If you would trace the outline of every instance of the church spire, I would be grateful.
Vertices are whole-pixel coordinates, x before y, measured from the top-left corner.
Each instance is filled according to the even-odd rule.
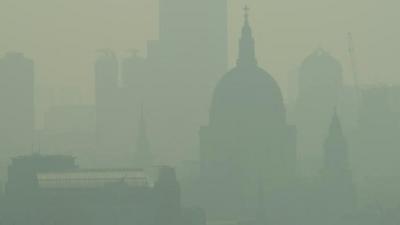
[[[150,151],[149,143],[147,135],[147,128],[145,119],[144,117],[143,106],[142,104],[141,108],[139,125],[138,134],[136,142],[136,151],[134,157],[135,166],[143,168],[147,168],[151,166],[152,166],[152,155]]]
[[[335,110],[329,130],[328,136],[325,142],[325,169],[334,172],[341,172],[349,170],[348,153],[348,147],[346,139],[343,133],[343,130],[337,112]]]
[[[339,217],[338,218],[348,214],[354,212],[356,205],[356,193],[352,178],[352,174],[349,161],[349,152],[347,143],[337,112],[335,110],[329,130],[329,134],[325,142],[325,148],[324,157],[325,163],[322,175],[324,195],[329,203],[325,211],[330,213],[328,215]]]
[[[239,55],[238,59],[237,64],[240,67],[254,66],[257,65],[257,61],[255,55],[255,48],[254,39],[252,35],[252,31],[250,26],[248,16],[249,18],[249,7],[246,5],[244,8],[244,24],[242,28],[242,32],[240,41],[239,42]]]
[[[265,225],[266,223],[266,218],[265,213],[266,215],[265,198],[265,192],[264,181],[261,176],[259,176],[258,185],[258,196],[257,200],[258,202],[257,209],[257,213],[256,224],[259,225]]]

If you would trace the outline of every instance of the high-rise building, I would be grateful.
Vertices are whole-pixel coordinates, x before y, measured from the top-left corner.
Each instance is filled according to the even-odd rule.
[[[150,41],[148,45],[146,64],[146,89],[139,95],[144,96],[142,100],[146,103],[147,109],[151,110],[153,116],[152,120],[156,129],[151,132],[158,140],[154,147],[163,149],[161,157],[169,162],[176,160],[176,155],[180,155],[186,159],[192,159],[197,158],[198,139],[196,129],[207,121],[207,111],[214,86],[222,74],[226,72],[227,66],[228,43],[227,24],[227,0],[159,0],[160,26],[159,39],[155,41]],[[174,132],[170,132],[171,127],[174,127]],[[170,141],[179,137],[178,141]],[[178,150],[183,152],[176,152]]]
[[[126,148],[130,150],[130,156],[134,156],[138,143],[138,140],[134,139],[139,137],[138,128],[141,121],[136,119],[137,118],[142,116],[140,106],[146,99],[144,95],[149,87],[147,82],[148,74],[147,61],[138,54],[138,51],[132,50],[130,55],[122,60],[121,75],[122,86],[120,90],[121,94],[121,99],[119,99],[122,106],[120,118],[124,118],[125,122],[121,124],[120,129],[125,131],[124,132],[129,135],[123,135],[125,140],[121,140],[125,143]],[[134,159],[135,164],[138,162]]]
[[[98,129],[107,130],[105,123],[110,120],[106,114],[99,111],[108,111],[108,105],[120,102],[119,119],[124,122],[115,129],[124,130],[119,135],[121,147],[132,151],[135,145],[132,136],[139,136],[136,134],[138,123],[133,119],[140,114],[139,106],[142,102],[146,102],[146,107],[152,114],[151,122],[154,128],[150,134],[158,139],[154,144],[154,149],[162,149],[162,151],[156,151],[164,162],[175,163],[178,154],[187,159],[193,159],[197,158],[198,143],[197,130],[199,126],[206,123],[210,97],[215,84],[222,74],[226,72],[228,59],[227,8],[227,0],[159,0],[159,39],[148,42],[146,58],[141,58],[135,50],[132,55],[123,60],[121,70],[121,84],[118,101],[111,101],[118,71],[116,59],[110,54],[105,54],[99,61],[97,66],[100,74],[96,80],[98,116]],[[99,136],[100,142],[107,139]],[[175,128],[174,132],[170,132],[171,127]],[[119,133],[114,130],[112,135]],[[109,139],[114,138],[108,135]]]
[[[0,114],[0,140],[2,148],[0,154],[0,158],[4,159],[24,153],[30,152],[32,148],[34,136],[34,65],[33,61],[27,58],[22,53],[7,53],[4,58],[0,58],[0,103],[1,107]],[[0,164],[3,164],[1,170],[7,161],[3,160],[0,160]]]
[[[107,164],[111,161],[120,161],[121,155],[125,149],[122,141],[121,141],[124,130],[120,127],[126,120],[120,115],[125,111],[120,108],[124,105],[121,101],[121,93],[119,83],[119,62],[114,53],[108,50],[104,50],[97,60],[95,66],[95,99],[96,115],[96,140],[97,150],[96,154],[102,155],[102,159],[108,160]]]
[[[214,69],[225,70],[227,65],[227,41],[228,37],[227,32],[227,0],[159,0],[159,19],[160,23],[159,34],[159,42],[163,56],[169,56],[164,60],[175,60],[178,62],[192,61],[192,65],[197,67],[202,64],[206,65]],[[206,77],[211,75],[203,74]]]

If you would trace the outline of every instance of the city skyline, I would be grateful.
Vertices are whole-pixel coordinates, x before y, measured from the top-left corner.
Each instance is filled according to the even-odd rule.
[[[126,8],[120,9],[120,4],[106,1],[91,5],[89,0],[76,7],[77,2],[40,0],[41,4],[32,5],[2,0],[9,6],[33,6],[31,13],[35,14],[39,5],[48,13],[54,13],[54,40],[40,50],[41,54],[52,53],[53,59],[31,56],[29,50],[6,51],[0,60],[0,225],[89,225],[93,224],[138,225],[295,225],[356,225],[397,224],[400,220],[400,150],[400,85],[393,81],[383,86],[373,73],[388,74],[394,66],[385,68],[382,64],[390,64],[397,59],[395,48],[386,49],[387,57],[381,57],[378,45],[362,47],[365,43],[383,38],[390,45],[390,37],[379,37],[379,29],[369,29],[382,21],[371,18],[375,23],[352,24],[358,19],[364,18],[366,12],[384,8],[374,7],[372,0],[358,6],[357,17],[352,11],[356,5],[350,4],[343,10],[344,2],[307,0],[284,7],[282,3],[263,2],[252,0],[240,6],[226,0],[159,0],[157,16],[147,13],[155,8],[143,4],[143,14],[159,21],[157,38],[145,39],[143,49],[126,47],[135,42],[125,33],[134,27],[121,25],[131,20],[129,11],[136,0],[121,0]],[[42,66],[71,74],[71,78],[51,81]],[[49,20],[45,14],[43,24],[31,26],[37,34]],[[68,12],[74,12],[77,18],[62,14],[58,6],[64,6]],[[147,29],[154,29],[145,21],[135,21]],[[37,42],[34,37],[27,34],[23,37],[32,41],[26,44]],[[364,51],[372,51],[379,60],[370,61],[372,56]],[[146,37],[146,32],[137,32],[139,39]],[[6,40],[0,46],[15,47]],[[30,13],[15,18],[22,22]],[[83,40],[97,33],[90,43]],[[81,14],[92,7],[94,13]],[[96,14],[103,10],[111,13],[105,15]],[[365,62],[374,69],[366,71]],[[370,33],[359,34],[365,27]],[[357,30],[346,30],[353,25]],[[275,19],[262,23],[265,18]],[[392,9],[386,11],[389,17]]]
[[[92,86],[93,72],[90,66],[95,58],[97,49],[106,48],[114,49],[121,56],[126,56],[129,49],[139,49],[141,55],[146,55],[146,41],[158,38],[157,1],[131,1],[121,0],[111,3],[104,1],[93,4],[98,7],[89,8],[90,1],[51,1],[43,0],[39,2],[2,0],[0,9],[3,19],[0,23],[4,30],[0,47],[0,52],[15,51],[23,52],[37,62],[38,81],[46,86],[72,86],[80,88],[82,102],[93,102]],[[303,58],[315,49],[321,46],[333,53],[344,64],[346,83],[352,83],[350,64],[347,49],[347,32],[353,32],[360,71],[363,75],[362,82],[372,77],[380,83],[399,83],[395,75],[398,71],[395,62],[378,60],[382,57],[392,55],[390,44],[395,47],[399,34],[393,27],[397,16],[394,11],[397,3],[391,2],[385,5],[373,0],[350,4],[346,1],[327,1],[323,2],[312,0],[305,2],[293,2],[288,5],[276,1],[268,2],[258,0],[229,2],[229,56],[230,66],[234,63],[237,50],[236,42],[240,28],[240,10],[246,2],[252,10],[252,19],[257,31],[257,40],[262,51],[259,56],[260,64],[269,68],[284,90],[285,96],[287,91],[286,75],[298,66]],[[77,18],[84,22],[77,23]],[[44,20],[48,17],[55,20]],[[292,14],[296,19],[290,19]]]

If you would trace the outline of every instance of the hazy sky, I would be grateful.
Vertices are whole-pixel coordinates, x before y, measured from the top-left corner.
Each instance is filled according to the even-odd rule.
[[[242,20],[242,7],[246,2],[251,8],[251,21],[256,39],[257,53],[260,64],[270,72],[285,88],[288,71],[293,70],[309,53],[321,45],[342,61],[347,74],[349,70],[349,59],[347,53],[347,32],[352,31],[355,40],[360,73],[364,82],[372,77],[381,83],[398,83],[400,74],[397,54],[400,50],[400,33],[398,23],[400,16],[398,12],[400,4],[397,0],[246,0],[229,0],[230,57],[232,63],[236,56],[236,46]],[[157,38],[157,0],[0,0],[0,54],[9,51],[20,51],[35,60],[37,74],[45,84],[57,86],[79,86],[83,92],[83,101],[92,101],[93,62],[96,56],[95,51],[100,48],[110,48],[116,50],[120,56],[127,54],[126,49],[139,48],[145,55],[145,44],[147,40]]]

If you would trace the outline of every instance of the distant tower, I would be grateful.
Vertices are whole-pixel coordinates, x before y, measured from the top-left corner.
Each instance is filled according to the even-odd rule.
[[[123,110],[119,110],[119,104],[121,104],[119,97],[120,93],[119,92],[118,78],[119,72],[119,63],[114,53],[109,50],[103,50],[100,55],[95,64],[95,81],[96,125],[96,137],[98,150],[103,154],[112,154],[117,155],[121,148],[119,138],[120,140],[120,127],[118,122],[120,118],[119,113]],[[112,157],[110,155],[107,157],[102,157],[105,158]],[[108,152],[112,149],[112,152]]]
[[[0,164],[5,163],[11,157],[31,152],[31,149],[34,142],[34,65],[33,61],[27,58],[22,53],[7,53],[4,58],[0,58],[0,137],[1,149],[0,158],[5,160],[0,160]],[[0,170],[5,171],[5,165],[1,165]]]
[[[125,58],[122,63],[121,79],[122,81],[123,87],[130,89],[131,92],[135,91],[136,92],[130,94],[140,94],[138,93],[137,93],[139,88],[144,85],[142,83],[144,78],[145,72],[145,59],[138,55],[139,51],[137,50],[131,50],[131,52],[130,56]],[[130,96],[132,97],[136,97],[137,99],[137,96]]]
[[[118,84],[119,64],[118,60],[115,54],[110,50],[99,50],[100,55],[96,62],[95,67],[96,94],[100,95],[105,94],[108,96],[110,95],[104,92],[109,92],[113,91],[118,88]],[[105,101],[105,99],[101,98],[100,99],[96,99],[98,102]]]
[[[156,148],[162,148],[171,153],[160,157],[173,161],[177,159],[176,155],[192,159],[197,157],[198,136],[195,131],[207,121],[207,113],[214,86],[222,74],[227,71],[228,55],[227,0],[159,0],[159,39],[149,41],[147,48],[146,65],[147,69],[145,77],[148,82],[144,90],[145,100],[153,110],[154,118],[158,120],[153,133],[162,138],[154,144]],[[168,132],[171,126],[175,127],[175,133]],[[172,141],[176,136],[180,136],[180,141]],[[164,107],[167,101],[170,107]]]
[[[228,38],[227,25],[227,0],[159,0],[159,16],[160,26],[159,37],[163,47],[164,53],[169,55],[170,58],[176,58],[181,61],[187,59],[191,60],[195,59],[197,60],[201,59],[204,61],[197,61],[197,66],[201,63],[205,63],[218,71],[227,69],[227,43]]]
[[[322,172],[322,183],[324,192],[324,196],[327,200],[326,201],[329,213],[334,213],[337,217],[351,212],[355,209],[355,192],[349,160],[349,153],[347,141],[343,133],[342,127],[337,113],[335,112],[329,128],[329,133],[324,144],[324,166]]]
[[[164,166],[160,168],[158,178],[154,186],[154,190],[156,198],[155,211],[155,225],[177,225],[181,224],[181,220],[182,216],[181,212],[182,208],[181,205],[180,186],[177,180],[176,175],[174,168]]]
[[[153,157],[151,152],[150,149],[149,141],[147,135],[147,131],[146,122],[144,117],[143,106],[142,107],[140,117],[138,134],[136,142],[136,150],[134,156],[134,165],[135,167],[147,169],[153,166]]]
[[[322,157],[320,149],[324,140],[324,135],[329,126],[333,110],[339,103],[339,99],[343,85],[342,67],[338,60],[333,57],[323,49],[318,49],[305,59],[300,68],[298,82],[299,86],[298,91],[298,96],[295,108],[295,117],[298,134],[297,149],[299,153],[300,165],[303,175],[312,176],[316,175],[322,164]]]
[[[130,149],[130,151],[138,147],[132,135],[137,137],[141,134],[136,133],[141,129],[141,120],[133,119],[134,118],[139,118],[141,111],[140,107],[138,107],[145,98],[145,92],[150,89],[146,84],[154,84],[148,81],[147,71],[153,68],[151,65],[148,69],[146,59],[140,56],[138,50],[131,50],[129,56],[123,59],[121,69],[121,79],[122,83],[120,105],[121,103],[121,113],[120,111],[121,120],[126,121],[120,125],[123,130],[124,140],[121,140],[126,144],[126,149]]]

